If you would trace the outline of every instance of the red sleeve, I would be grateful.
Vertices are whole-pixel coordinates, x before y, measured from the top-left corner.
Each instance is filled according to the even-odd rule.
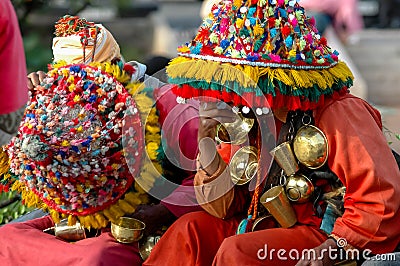
[[[345,212],[343,216],[337,219],[332,234],[346,239],[348,243],[357,248],[364,249],[370,249],[374,254],[392,252],[400,240],[400,232],[398,224],[400,220],[399,202],[400,194],[400,172],[386,140],[381,129],[381,121],[379,112],[361,99],[354,97],[346,97],[329,105],[316,119],[316,123],[326,135],[329,143],[329,152],[328,163],[330,168],[340,179],[346,187],[346,193],[344,197]]]

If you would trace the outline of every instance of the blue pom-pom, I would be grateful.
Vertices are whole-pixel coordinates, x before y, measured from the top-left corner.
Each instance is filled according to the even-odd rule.
[[[79,73],[80,69],[81,69],[79,65],[75,65],[70,67],[70,72],[72,72]]]
[[[96,95],[91,95],[89,99],[88,98],[88,102],[91,102],[92,103],[96,101],[97,97]]]
[[[247,226],[249,221],[252,217],[252,215],[249,215],[247,219],[243,219],[240,223],[237,229],[236,234],[241,234],[246,233]]]
[[[276,36],[277,32],[275,28],[274,28],[270,30],[270,34],[273,39],[275,36]]]
[[[286,18],[287,18],[287,13],[285,9],[279,8],[279,9],[281,16],[281,17]]]
[[[253,17],[253,15],[254,15],[256,11],[256,7],[251,7],[250,9],[249,7],[248,16],[249,17]]]
[[[231,43],[227,40],[225,39],[220,42],[220,47],[224,49],[226,49],[230,44]]]
[[[293,45],[293,38],[290,36],[288,36],[285,41],[285,43],[288,49],[289,48],[290,49]]]

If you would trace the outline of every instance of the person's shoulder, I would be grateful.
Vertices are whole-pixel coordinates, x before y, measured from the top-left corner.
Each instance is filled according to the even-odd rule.
[[[324,117],[335,118],[347,116],[351,114],[356,114],[361,119],[371,115],[378,124],[381,120],[380,112],[368,102],[360,97],[348,93],[346,94],[331,98],[325,100],[323,105],[315,111],[315,119],[317,123]]]

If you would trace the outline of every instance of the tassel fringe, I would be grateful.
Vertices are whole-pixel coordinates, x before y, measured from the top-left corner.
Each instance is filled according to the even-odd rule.
[[[181,97],[188,98],[199,96],[211,96],[223,100],[229,100],[237,104],[241,104],[255,106],[266,106],[265,100],[261,99],[252,99],[255,95],[261,98],[272,96],[281,96],[287,101],[291,102],[290,97],[298,98],[293,102],[304,101],[316,102],[321,100],[321,96],[330,95],[337,93],[341,93],[344,87],[350,87],[354,78],[349,68],[344,62],[340,62],[336,65],[328,69],[305,70],[282,68],[266,68],[241,65],[233,65],[229,63],[221,63],[182,57],[178,57],[171,61],[167,69],[167,73],[171,83],[176,84],[186,91],[182,91],[177,87],[175,93]],[[269,98],[268,101],[270,107],[276,106],[273,101],[281,101],[284,99],[275,99]],[[297,104],[289,108],[293,110],[297,108]],[[239,97],[231,95],[236,93]],[[241,100],[237,98],[246,98]]]

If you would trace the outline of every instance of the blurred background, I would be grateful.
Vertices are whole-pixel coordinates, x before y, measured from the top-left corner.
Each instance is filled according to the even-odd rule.
[[[202,20],[201,15],[203,1],[192,0],[52,0],[12,0],[18,16],[24,41],[28,69],[28,73],[38,70],[46,71],[48,63],[52,61],[51,46],[55,22],[65,14],[78,15],[90,21],[102,24],[110,30],[120,45],[122,54],[126,60],[135,60],[150,64],[155,62],[154,58],[158,56],[165,58],[175,57],[177,46],[191,40]],[[345,39],[336,31],[328,25],[324,33],[331,47],[338,50],[341,54],[341,59],[347,62],[355,75],[355,83],[352,90],[354,94],[368,101],[381,111],[384,124],[384,131],[389,143],[394,150],[400,153],[400,0],[358,0],[355,7],[362,18],[364,26],[360,31]],[[6,223],[30,210],[21,205],[18,195],[10,192],[0,192],[0,224]],[[347,5],[348,1],[343,1],[343,5]]]

